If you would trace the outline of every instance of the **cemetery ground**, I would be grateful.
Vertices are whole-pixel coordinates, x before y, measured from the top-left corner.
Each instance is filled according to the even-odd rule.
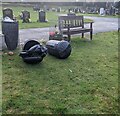
[[[13,7],[9,7],[13,9],[13,12],[15,16],[19,22],[19,27],[20,29],[35,28],[39,28],[46,27],[55,26],[53,25],[57,24],[58,16],[59,14],[63,14],[63,12],[59,13],[58,12],[54,12],[50,11],[46,12],[46,19],[48,20],[47,24],[46,22],[42,23],[44,22],[37,22],[38,18],[38,12],[37,11],[33,11],[33,8],[31,7],[24,7],[20,6],[16,7],[12,6]],[[31,18],[31,23],[22,23],[22,19],[21,21],[19,16],[22,10],[26,10],[30,12],[30,18],[31,16],[30,20]],[[85,19],[85,21],[90,22],[93,20],[87,19]],[[67,14],[66,12],[65,14]]]
[[[9,7],[12,8],[15,16],[16,16],[17,20],[19,20],[19,28],[21,29],[36,28],[48,27],[53,26],[57,23],[58,15],[61,14],[67,14],[67,12],[63,12],[63,11],[59,13],[60,12],[56,12],[48,11],[46,13],[46,19],[49,21],[46,23],[47,22],[43,23],[44,22],[40,23],[42,22],[37,22],[38,18],[38,12],[32,10],[34,9],[31,7],[27,7],[17,6],[19,7],[11,6],[13,7]],[[30,12],[31,20],[33,22],[29,23],[22,23],[22,20],[20,20],[19,16],[22,10],[26,10]],[[100,17],[99,14],[86,14],[78,13],[77,15],[92,16]],[[90,22],[94,20],[89,19],[85,19],[85,22]],[[116,18],[119,16],[102,16],[105,17],[115,17],[113,18],[117,17]]]
[[[98,33],[93,36],[93,40],[91,41],[77,37],[71,39],[72,50],[72,54],[68,59],[62,60],[56,58],[49,55],[39,64],[35,65],[31,65],[25,64],[22,60],[18,55],[19,53],[19,49],[14,52],[16,53],[12,56],[9,56],[3,52],[2,60],[3,76],[3,110],[3,114],[17,113],[21,113],[25,114],[27,113],[42,114],[67,114],[65,113],[72,114],[91,114],[89,113],[98,114],[106,113],[109,114],[114,114],[118,113],[118,32],[107,32],[105,33]]]

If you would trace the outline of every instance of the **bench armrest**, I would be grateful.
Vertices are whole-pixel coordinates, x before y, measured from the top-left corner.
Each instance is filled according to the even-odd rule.
[[[88,24],[93,23],[95,22],[84,22],[84,24]]]
[[[84,22],[84,24],[90,24],[90,28],[92,29],[92,24],[95,22]]]

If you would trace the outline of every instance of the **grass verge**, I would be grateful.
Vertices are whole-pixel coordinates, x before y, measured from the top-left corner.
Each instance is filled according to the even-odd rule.
[[[3,96],[3,114],[17,113],[21,113],[26,114],[26,113],[43,114],[83,114],[101,114],[105,113],[110,114],[114,114],[118,113],[118,37],[117,32],[110,32],[106,33],[100,33],[94,35],[93,41],[87,41],[84,39],[76,38],[72,38],[71,44],[72,46],[72,52],[71,56],[67,59],[63,60],[57,59],[49,55],[39,64],[35,65],[31,65],[25,64],[22,60],[18,55],[17,49],[14,56],[8,56],[4,52],[2,56],[3,62],[2,60],[3,74],[3,92],[2,90]]]

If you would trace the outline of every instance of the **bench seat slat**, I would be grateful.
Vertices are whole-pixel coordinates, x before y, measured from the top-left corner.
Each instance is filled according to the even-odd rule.
[[[67,35],[67,34],[71,33],[69,34],[73,34],[84,33],[89,32],[93,30],[85,28],[82,28],[78,29],[73,29],[69,30],[69,33],[68,30],[62,30],[62,33]]]

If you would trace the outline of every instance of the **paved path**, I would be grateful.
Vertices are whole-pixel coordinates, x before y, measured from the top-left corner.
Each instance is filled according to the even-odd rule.
[[[117,30],[118,26],[118,19],[116,18],[109,18],[99,17],[95,17],[85,16],[85,18],[88,18],[94,20],[93,27],[93,33],[96,34],[94,33],[104,32]],[[49,36],[49,34],[48,36],[50,28],[35,28],[33,29],[21,29],[19,32],[20,43],[22,43],[26,40],[30,39],[41,40],[41,39],[48,40]],[[88,25],[87,23],[86,28]]]

